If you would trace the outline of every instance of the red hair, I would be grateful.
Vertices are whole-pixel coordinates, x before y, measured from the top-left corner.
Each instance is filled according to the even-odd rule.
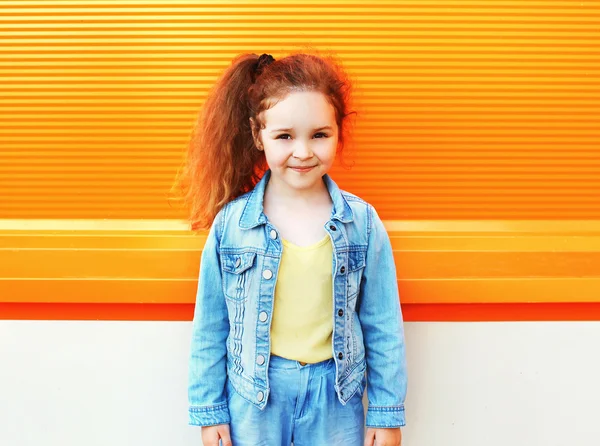
[[[258,67],[258,56],[254,54],[243,54],[235,58],[211,90],[192,132],[185,162],[178,178],[185,204],[189,206],[189,218],[192,230],[205,229],[211,225],[216,215],[225,204],[253,188],[267,168],[263,152],[256,149],[255,139],[264,124],[260,114],[293,91],[315,91],[323,93],[334,108],[339,131],[338,153],[342,150],[349,125],[347,118],[352,113],[349,109],[351,83],[339,64],[333,58],[302,53],[297,53]]]

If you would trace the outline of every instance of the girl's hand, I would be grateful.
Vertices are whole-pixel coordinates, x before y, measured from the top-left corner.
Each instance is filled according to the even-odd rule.
[[[230,431],[229,424],[220,424],[222,425],[204,426],[201,428],[202,440],[203,446],[232,446],[230,435]],[[221,445],[218,443],[220,438],[222,442]]]
[[[402,437],[401,430],[400,428],[372,428],[368,427],[366,433],[365,437],[364,446],[400,446]]]

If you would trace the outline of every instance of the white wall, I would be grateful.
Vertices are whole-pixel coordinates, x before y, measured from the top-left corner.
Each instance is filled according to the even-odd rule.
[[[529,446],[598,445],[600,440],[600,323],[547,323],[406,323],[409,370],[408,425],[404,430],[404,446]],[[187,398],[186,393],[187,361],[191,322],[0,321],[0,446],[40,445],[57,446],[79,445],[135,446],[200,445],[200,429],[187,426]]]

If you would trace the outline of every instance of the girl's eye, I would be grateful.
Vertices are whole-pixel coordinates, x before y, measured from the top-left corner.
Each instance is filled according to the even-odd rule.
[[[281,134],[276,137],[276,139],[291,139],[291,135],[287,134]],[[326,138],[329,136],[325,133],[323,132],[319,132],[315,134],[315,137],[322,138]]]

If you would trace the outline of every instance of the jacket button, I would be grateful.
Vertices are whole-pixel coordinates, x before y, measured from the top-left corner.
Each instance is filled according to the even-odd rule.
[[[273,274],[271,270],[265,269],[262,274],[264,279],[268,280],[272,278],[273,276]]]
[[[338,354],[338,359],[341,359],[339,360],[343,359],[343,354],[344,353],[340,352]]]
[[[339,317],[343,316],[344,312],[343,309],[339,309],[338,312],[338,316],[341,316]]]
[[[260,390],[257,394],[257,400],[258,402],[262,402],[264,398],[264,393],[261,391]]]
[[[265,362],[265,357],[262,355],[258,355],[256,361],[257,364],[259,365],[263,365]]]
[[[270,232],[270,238],[274,240],[277,238],[277,233],[273,228]]]
[[[268,314],[264,311],[263,311],[259,313],[259,319],[261,322],[265,322],[268,318]]]
[[[340,269],[340,273],[343,274],[344,274],[346,269],[345,270],[345,266],[342,266]]]
[[[238,257],[235,262],[235,266],[236,268],[240,266],[241,262],[241,259]]]
[[[336,231],[337,230],[336,226],[332,225],[330,225],[330,229],[333,231]]]

